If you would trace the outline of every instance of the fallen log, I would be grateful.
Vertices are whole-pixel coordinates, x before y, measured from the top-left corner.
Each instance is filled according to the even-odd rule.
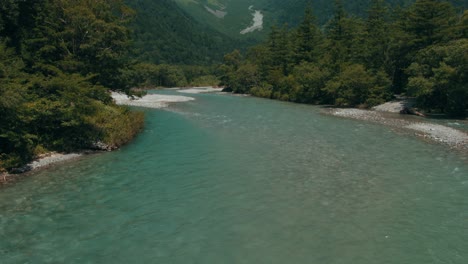
[[[406,107],[404,107],[400,112],[400,114],[408,114],[415,115],[423,117],[427,117],[424,114],[412,108]]]

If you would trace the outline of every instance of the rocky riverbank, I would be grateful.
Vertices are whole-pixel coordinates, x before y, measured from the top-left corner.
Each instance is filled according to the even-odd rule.
[[[191,94],[210,93],[213,93],[222,92],[223,88],[205,87],[192,87],[194,88],[189,88],[185,89],[185,88],[177,90],[179,91],[177,92]]]
[[[62,153],[53,152],[45,154],[40,156],[35,160],[22,167],[13,170],[11,174],[5,172],[0,174],[0,186],[6,184],[13,182],[19,177],[25,173],[34,170],[46,168],[55,165],[68,161],[74,160],[82,156],[87,153],[68,153],[66,154]]]
[[[468,134],[463,131],[447,126],[430,122],[430,120],[421,118],[412,120],[408,120],[403,116],[397,113],[394,109],[399,109],[394,104],[392,105],[388,104],[385,106],[376,107],[376,110],[346,109],[334,108],[324,109],[324,113],[340,117],[368,121],[368,122],[380,124],[394,128],[404,130],[418,137],[437,143],[446,145],[453,148],[465,151],[468,151]],[[385,111],[385,109],[389,109],[393,111]]]
[[[126,94],[112,92],[111,95],[114,100],[115,100],[116,104],[143,107],[160,109],[161,108],[167,107],[169,103],[184,102],[195,100],[195,98],[184,96],[170,95],[152,94],[148,94],[140,98],[137,97],[133,98],[128,97]]]
[[[68,153],[68,154],[53,152],[42,155],[30,163],[22,167],[12,170],[11,173],[0,172],[0,186],[13,182],[27,172],[48,167],[68,161],[76,159],[86,154],[102,151],[109,151],[115,149],[101,142],[96,142],[92,150],[86,151],[79,153]],[[194,98],[185,96],[171,95],[149,94],[139,98],[130,98],[125,94],[113,92],[111,95],[117,104],[152,108],[157,108],[157,109],[166,107],[171,103],[192,101]],[[186,93],[216,92],[221,89],[205,87],[205,88],[188,89]]]

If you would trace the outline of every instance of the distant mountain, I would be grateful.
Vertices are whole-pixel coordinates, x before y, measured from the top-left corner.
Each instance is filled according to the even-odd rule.
[[[183,9],[201,23],[208,25],[218,31],[228,35],[234,38],[259,40],[263,38],[264,34],[261,34],[265,31],[255,31],[255,34],[248,34],[242,35],[240,32],[251,25],[254,11],[252,10],[256,9],[263,10],[266,5],[269,1],[267,0],[173,0]]]
[[[144,61],[160,64],[198,64],[205,65],[220,61],[225,53],[241,45],[236,41],[224,34],[212,28],[205,23],[197,21],[178,6],[171,0],[126,0],[125,2],[136,11],[136,18],[131,26],[134,36],[135,56]]]
[[[319,24],[323,25],[332,17],[334,1],[330,0],[125,0],[125,2],[137,12],[136,18],[132,26],[134,33],[135,55],[140,59],[154,63],[183,64],[209,64],[220,61],[224,54],[235,49],[241,49],[261,41],[266,37],[272,25],[281,25],[285,23],[293,27],[301,21],[306,7],[310,2]],[[343,0],[343,5],[349,14],[359,16],[365,16],[371,0]],[[389,6],[406,6],[414,2],[414,0],[386,0]],[[451,0],[453,4],[457,6],[467,8],[468,4],[467,0]],[[257,25],[249,30],[245,30],[254,24],[253,18],[256,11],[262,16],[260,22],[257,16]]]
[[[317,18],[317,22],[323,25],[331,18],[333,11],[334,0],[173,0],[183,9],[201,24],[207,25],[218,31],[228,35],[234,38],[259,40],[263,38],[269,30],[272,25],[280,25],[286,23],[293,27],[301,21],[306,6],[310,4]],[[370,4],[370,0],[342,0],[343,4],[347,12],[352,15],[361,16],[365,16]],[[254,10],[262,11],[263,16],[263,30],[243,35],[240,32],[247,27],[252,24],[252,18],[253,11],[248,9],[251,5]],[[406,6],[414,2],[414,0],[386,0],[385,2],[390,6]],[[450,2],[459,7],[468,8],[468,0],[451,0]]]

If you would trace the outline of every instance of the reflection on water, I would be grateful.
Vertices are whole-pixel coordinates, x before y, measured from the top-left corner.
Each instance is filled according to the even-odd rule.
[[[147,124],[144,132],[131,144],[116,152],[87,156],[78,161],[37,173],[13,186],[0,190],[0,255],[1,263],[238,263],[466,263],[468,256],[468,165],[466,157],[448,152],[444,147],[426,144],[414,138],[399,136],[385,127],[320,115],[315,107],[257,99],[220,95],[196,95],[196,101],[171,106],[168,110],[147,110]]]

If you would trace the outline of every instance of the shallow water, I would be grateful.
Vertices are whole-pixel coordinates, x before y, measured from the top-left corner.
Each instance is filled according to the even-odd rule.
[[[133,142],[116,152],[86,156],[79,160],[36,173],[12,186],[0,190],[0,263],[414,263],[468,263],[468,159],[441,146],[424,143],[416,138],[399,135],[389,128],[356,121],[321,115],[317,107],[244,97],[209,94],[194,95],[196,101],[176,104],[165,110],[147,110],[146,130]]]

